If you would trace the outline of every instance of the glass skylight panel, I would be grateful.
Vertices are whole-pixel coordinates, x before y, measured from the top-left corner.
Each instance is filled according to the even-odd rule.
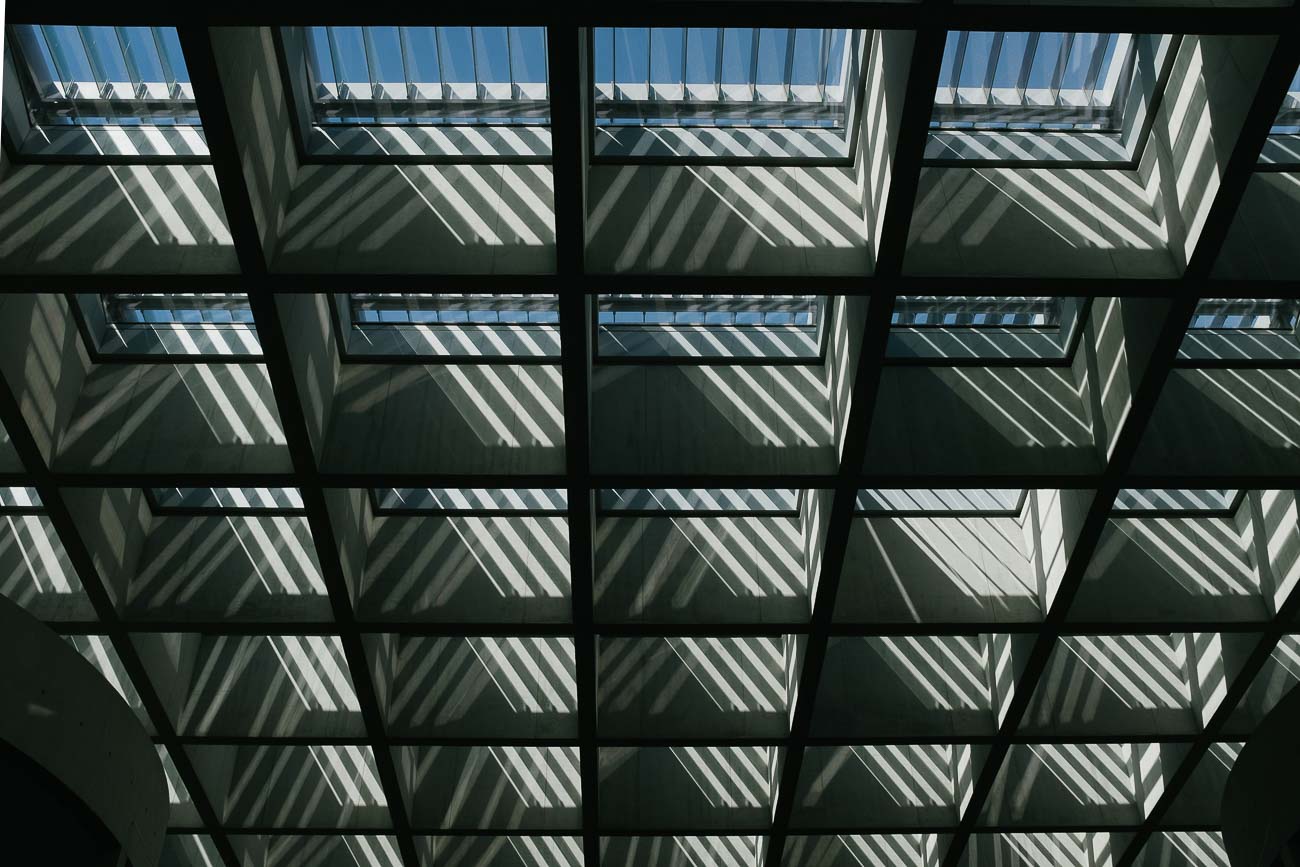
[[[340,314],[348,326],[347,349],[353,355],[426,355],[444,357],[551,357],[560,355],[558,295],[552,294],[412,293],[357,292],[346,295]]]
[[[1122,110],[1133,76],[1136,41],[1131,34],[1027,32],[950,31],[945,46],[931,121],[931,128],[958,129],[1057,130],[1118,131],[1123,124]]]
[[[756,296],[730,295],[601,294],[598,300],[598,354],[607,357],[658,357],[816,359],[821,355],[823,326],[829,304],[827,296],[805,295],[774,295]]]
[[[601,510],[612,513],[633,512],[681,512],[694,514],[725,513],[790,514],[798,511],[801,491],[794,489],[602,489],[599,502]]]
[[[1189,328],[1217,331],[1294,331],[1297,324],[1297,312],[1300,308],[1300,302],[1295,299],[1253,299],[1207,298],[1197,303]]]
[[[1293,135],[1300,134],[1300,68],[1298,68],[1288,87],[1287,91],[1270,131],[1270,135]]]
[[[1239,491],[1234,489],[1191,490],[1185,489],[1123,489],[1117,495],[1114,506],[1116,512],[1225,512],[1231,510],[1237,500]]]
[[[897,327],[919,328],[924,327],[1038,327],[1042,328],[1059,326],[1062,316],[1062,297],[1056,296],[897,296],[890,323]]]
[[[155,508],[159,510],[201,510],[224,511],[253,509],[262,510],[300,510],[304,508],[300,491],[295,488],[245,488],[191,487],[149,488],[149,494]]]
[[[201,355],[205,356],[260,355],[261,350],[247,293],[103,293],[99,295],[77,295],[80,313],[99,352],[105,354],[128,354],[146,356]]]
[[[857,32],[842,29],[597,27],[594,32],[593,60],[596,126],[642,125],[657,126],[765,127],[843,129],[848,121],[850,97],[857,76],[853,55]]]
[[[1023,505],[1026,491],[1022,489],[862,489],[858,494],[857,507],[860,512],[904,513],[922,512],[952,514],[1018,514]]]
[[[470,27],[318,26],[305,28],[306,60],[312,114],[316,123],[332,125],[367,124],[517,125],[549,123],[546,38],[544,27]]]
[[[374,490],[374,502],[380,512],[404,511],[448,513],[560,513],[567,510],[567,491],[560,489],[445,489],[423,488],[383,488]]]
[[[173,126],[196,125],[200,122],[190,78],[175,28],[50,25],[16,25],[13,29],[21,73],[20,80],[32,124],[37,126],[60,125],[101,126]]]

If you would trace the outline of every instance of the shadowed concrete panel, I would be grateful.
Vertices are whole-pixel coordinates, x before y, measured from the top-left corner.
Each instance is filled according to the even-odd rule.
[[[592,429],[601,433],[592,440],[592,469],[596,472],[654,473],[659,472],[770,473],[833,472],[837,467],[829,394],[819,368],[812,366],[745,366],[612,365],[596,367],[593,373]]]
[[[65,297],[57,294],[15,294],[0,294],[0,368],[15,394],[25,421],[44,459],[50,462],[61,436],[70,421],[91,365]],[[17,458],[6,438],[6,444],[16,463]]]
[[[596,522],[595,608],[599,621],[698,622],[794,622],[808,619],[809,604],[799,519],[782,517],[601,517]]]
[[[1297,257],[1293,229],[1300,217],[1300,173],[1286,172],[1257,172],[1251,176],[1213,272],[1215,277],[1247,279],[1297,279],[1300,275],[1300,261]]]
[[[564,469],[564,439],[559,366],[491,365],[367,365],[343,365],[322,458],[323,468],[335,472],[422,472],[523,474],[532,473],[561,473]]]
[[[613,273],[798,274],[869,274],[872,264],[860,188],[851,167],[594,165],[589,168],[587,255],[588,270]]]

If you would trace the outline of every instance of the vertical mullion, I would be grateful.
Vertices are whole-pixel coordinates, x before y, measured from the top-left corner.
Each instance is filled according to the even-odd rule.
[[[513,64],[513,44],[512,40],[514,27],[506,26],[507,48],[507,71],[510,88],[510,99],[520,99],[522,95],[518,92],[516,82]]]
[[[1060,91],[1063,77],[1073,45],[1075,33],[1065,33],[1062,40],[1051,84],[1051,101],[1053,106],[1060,106]]]
[[[1114,34],[1106,33],[1099,35],[1084,83],[1085,97],[1085,103],[1090,109],[1094,102],[1097,83],[1106,52],[1112,38],[1116,38]]]
[[[796,28],[791,27],[787,29],[786,49],[784,67],[784,77],[783,81],[785,97],[785,102],[790,103],[794,102],[793,89],[793,69],[796,35]]]
[[[984,101],[987,105],[992,103],[991,91],[996,69],[998,64],[1005,35],[1003,31],[995,32],[983,83]]]
[[[749,100],[751,103],[757,101],[757,72],[760,43],[760,37],[762,28],[752,27],[751,48],[751,57],[748,81],[749,81]]]
[[[470,34],[471,57],[475,87],[475,99],[480,101],[486,99],[486,93],[482,84],[479,72],[477,46],[477,28],[473,26],[469,28]]]
[[[952,92],[954,105],[957,101],[957,93],[961,77],[961,72],[965,62],[965,55],[968,42],[969,32],[964,30],[959,33],[957,48],[954,52],[952,68],[950,74],[949,87]]]
[[[132,88],[135,99],[147,99],[147,90],[136,64],[124,40],[123,28],[115,26],[113,29],[119,49],[122,53],[123,61],[132,84]]]
[[[716,101],[723,102],[723,92],[722,88],[723,76],[723,62],[725,42],[726,36],[729,28],[717,28],[717,37],[715,41],[715,71]]]
[[[108,91],[108,83],[101,66],[96,58],[95,53],[91,51],[87,42],[84,25],[76,28],[82,48],[99,91],[95,97],[99,100],[106,100]]]
[[[342,69],[334,26],[326,26],[325,30],[331,56],[331,60],[337,97],[341,102],[345,100],[351,104],[352,109],[351,113],[355,116],[360,114],[356,99],[347,83],[341,79]]]
[[[820,42],[819,53],[818,78],[818,92],[819,102],[824,105],[827,101],[827,86],[829,57],[832,28],[823,28]],[[846,44],[852,31],[845,34]]]
[[[417,98],[415,85],[412,79],[410,61],[408,54],[408,38],[406,26],[398,26],[398,41],[401,58],[406,97],[409,102],[414,102]],[[408,109],[408,117],[411,111]]]
[[[160,28],[151,26],[150,30],[155,50],[157,54],[170,97],[178,101],[181,97],[181,89],[165,47]]]
[[[1017,86],[1018,101],[1021,106],[1027,105],[1027,90],[1028,80],[1036,53],[1040,34],[1032,31],[1027,37],[1023,61],[1018,75]]]
[[[687,73],[688,41],[689,27],[682,27],[682,44],[681,48],[682,56],[680,75],[680,84],[682,91],[682,102],[688,101],[687,88]]]
[[[56,74],[61,82],[63,94],[63,98],[71,104],[74,83],[66,70],[66,58],[61,59],[62,52],[53,50],[58,40],[51,40],[48,33],[48,26],[40,26],[33,29],[39,34],[40,38],[45,44]]]

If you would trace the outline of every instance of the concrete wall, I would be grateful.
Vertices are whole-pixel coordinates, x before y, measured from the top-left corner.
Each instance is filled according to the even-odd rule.
[[[336,390],[338,385],[342,352],[332,318],[334,314],[330,296],[323,294],[279,294],[275,298],[284,328],[284,337],[293,371],[296,388],[315,455],[319,459],[323,449],[326,429],[331,417]]]
[[[577,747],[406,747],[394,749],[410,820],[413,826],[475,830],[536,830],[574,828],[580,824],[580,780]]]
[[[45,515],[9,515],[0,520],[0,595],[16,603],[33,616],[44,622],[67,620],[94,620],[94,610],[50,520]]]
[[[122,489],[68,488],[63,491],[65,503],[76,524],[79,537],[88,550],[100,580],[118,610],[122,610],[131,594],[129,585],[138,570],[145,539],[153,520],[141,488]]]
[[[597,365],[593,371],[592,428],[603,432],[591,442],[593,472],[630,473],[675,472],[770,473],[833,472],[837,467],[829,394],[818,366],[766,366]]]
[[[908,746],[859,746],[809,747],[806,752],[790,824],[801,829],[834,829],[857,823],[885,828],[922,825],[954,825],[959,819],[954,773],[956,756],[970,747],[940,745],[912,745]]]
[[[767,777],[770,764],[770,747],[721,748],[717,747],[619,747],[600,750],[600,815],[613,826],[639,830],[671,830],[676,828],[752,830],[757,833],[768,826],[771,800]]]
[[[872,265],[875,261],[884,221],[883,213],[890,186],[898,134],[915,36],[913,31],[873,30],[870,35],[866,86],[857,151],[855,155],[855,177],[863,206]]]

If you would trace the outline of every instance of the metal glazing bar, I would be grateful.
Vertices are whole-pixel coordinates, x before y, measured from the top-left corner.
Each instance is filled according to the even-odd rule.
[[[983,83],[984,99],[985,103],[992,103],[991,91],[1005,35],[1001,30],[994,34],[994,38],[991,46]]]
[[[760,46],[761,28],[754,26],[751,30],[751,53],[749,75],[749,100],[752,102],[757,100],[757,74]]]
[[[398,26],[398,42],[402,65],[406,96],[407,100],[414,100],[417,96],[412,78],[410,60],[408,56],[407,26]]]
[[[181,99],[183,95],[180,83],[176,75],[166,48],[166,44],[160,27],[151,27],[150,31],[167,87],[169,95],[174,99]]]
[[[817,84],[819,101],[824,104],[827,100],[827,84],[830,48],[830,43],[832,32],[832,28],[821,28],[822,37],[820,41],[818,71],[818,80]],[[846,41],[852,34],[846,34]]]
[[[1018,99],[1021,106],[1027,106],[1027,97],[1028,81],[1034,58],[1036,54],[1039,36],[1038,32],[1030,32],[1027,37],[1021,66],[1018,73],[1016,87]]]
[[[147,97],[147,89],[136,63],[127,45],[129,41],[125,36],[123,27],[113,27],[114,32],[120,50],[122,54],[126,70],[132,84],[132,88],[135,98],[142,99]]]
[[[953,94],[953,101],[956,102],[956,95],[961,78],[961,71],[964,64],[969,32],[961,31],[958,37],[958,42],[953,58],[953,62],[950,74],[950,88]]]
[[[1068,66],[1069,56],[1073,46],[1075,36],[1073,32],[1064,34],[1058,55],[1056,67],[1053,75],[1051,89],[1051,100],[1053,105],[1060,105],[1060,92],[1062,85],[1064,73]]]
[[[1085,80],[1084,88],[1085,92],[1085,104],[1090,106],[1094,104],[1096,87],[1105,58],[1107,49],[1115,34],[1104,33],[1099,35],[1093,53]]]

